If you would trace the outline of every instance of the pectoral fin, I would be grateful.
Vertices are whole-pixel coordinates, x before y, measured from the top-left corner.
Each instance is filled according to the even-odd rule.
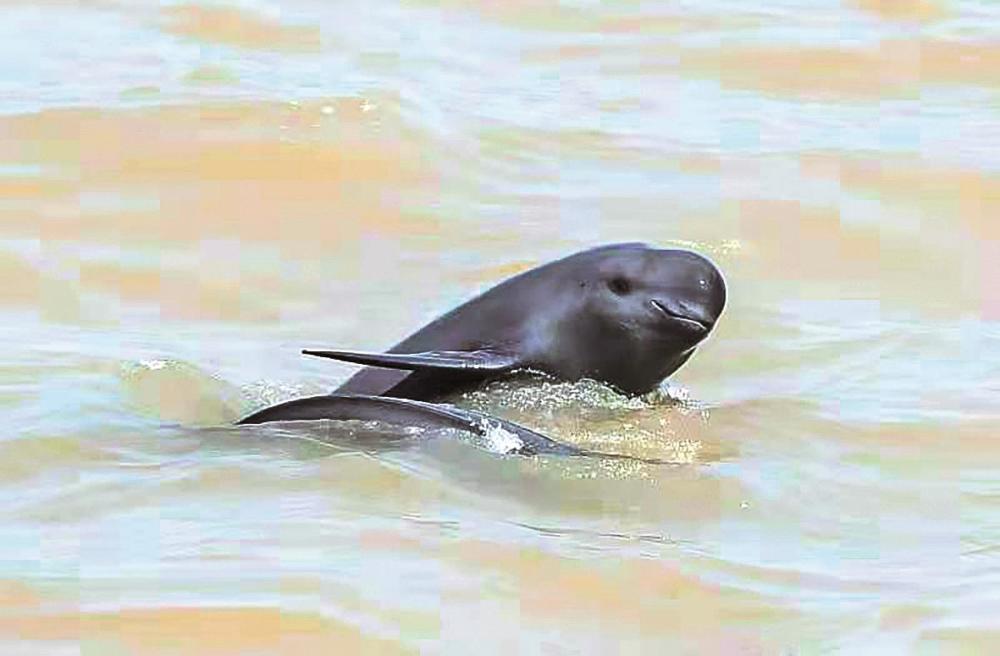
[[[440,371],[478,373],[502,373],[524,365],[519,356],[513,352],[501,350],[485,349],[469,351],[432,351],[406,354],[390,353],[375,353],[341,350],[303,350],[302,354],[350,362],[370,366],[417,371]]]

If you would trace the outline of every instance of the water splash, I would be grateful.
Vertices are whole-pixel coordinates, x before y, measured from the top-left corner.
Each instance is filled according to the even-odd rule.
[[[504,455],[515,453],[521,450],[524,446],[524,442],[513,433],[507,430],[498,422],[488,420],[484,418],[479,424],[480,428],[484,431],[483,439],[485,442],[485,448],[493,452]]]
[[[119,377],[127,404],[141,415],[154,417],[162,422],[175,423],[193,426],[204,426],[230,423],[239,416],[242,405],[238,388],[221,379],[185,362],[169,359],[144,359],[139,361],[121,363],[119,370]]]
[[[326,391],[312,386],[262,380],[258,380],[243,387],[241,391],[244,402],[244,409],[259,408],[274,405],[300,397],[321,394]]]
[[[539,376],[533,376],[496,381],[478,390],[467,392],[458,399],[459,404],[486,414],[497,415],[528,426],[555,439],[589,449],[658,459],[680,464],[691,464],[714,458],[710,436],[706,434],[709,412],[705,405],[695,400],[686,388],[664,384],[647,394],[636,397],[623,395],[608,386],[593,380],[566,382]],[[487,444],[485,448],[498,450]]]

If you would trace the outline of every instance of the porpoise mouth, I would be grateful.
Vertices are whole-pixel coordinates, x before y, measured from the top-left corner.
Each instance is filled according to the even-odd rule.
[[[689,330],[700,333],[708,333],[711,329],[712,325],[706,322],[702,319],[698,319],[690,316],[681,314],[668,308],[662,303],[656,300],[650,300],[650,304],[670,321]]]

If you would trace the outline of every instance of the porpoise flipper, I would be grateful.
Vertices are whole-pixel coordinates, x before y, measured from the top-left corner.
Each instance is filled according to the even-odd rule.
[[[306,349],[301,352],[306,355],[321,357],[377,367],[418,371],[429,371],[466,372],[470,374],[482,374],[503,373],[524,365],[520,357],[514,352],[502,350],[486,349],[466,351],[430,351],[418,353],[377,353],[343,350],[314,350]]]
[[[505,453],[512,455],[537,455],[584,456],[640,462],[650,464],[671,464],[664,460],[642,458],[626,455],[591,451],[556,441],[514,422],[466,409],[407,399],[351,394],[332,394],[295,399],[260,410],[238,421],[236,425],[248,425],[282,421],[335,420],[377,421],[429,429],[451,428],[468,431],[487,438],[489,431],[500,429],[517,437],[522,445]]]

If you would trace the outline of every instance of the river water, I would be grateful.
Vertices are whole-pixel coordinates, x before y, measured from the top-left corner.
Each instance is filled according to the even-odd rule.
[[[0,639],[7,654],[494,653],[990,653],[1000,645],[1000,5],[988,0],[561,2],[547,0],[374,3],[303,0],[217,4],[11,1],[0,3],[0,402],[6,420],[0,443]],[[565,441],[674,462],[659,466],[573,459],[501,457],[466,441],[349,424],[297,430],[227,428],[232,419],[270,402],[330,390],[354,368],[299,356],[302,346],[384,349],[432,318],[511,274],[593,244],[633,240],[694,248],[714,258],[728,278],[730,304],[714,335],[656,398],[628,399],[593,383],[505,382],[455,401],[507,416]]]

